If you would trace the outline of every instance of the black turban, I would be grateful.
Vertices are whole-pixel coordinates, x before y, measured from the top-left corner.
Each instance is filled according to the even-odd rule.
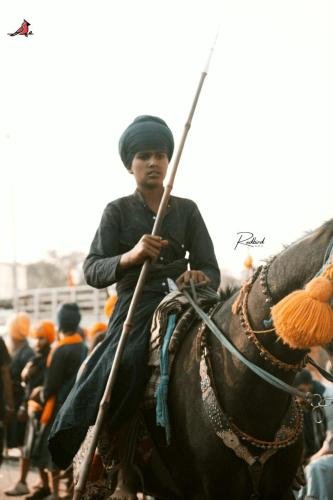
[[[60,308],[58,312],[57,319],[59,331],[64,332],[62,333],[76,332],[80,322],[81,316],[79,308],[76,303],[64,303]]]
[[[137,117],[126,129],[123,133],[119,141],[119,152],[122,160],[126,168],[130,169],[135,154],[141,151],[156,151],[165,152],[170,160],[172,156],[174,147],[174,142],[172,132],[164,121],[158,117],[147,115],[143,115]]]

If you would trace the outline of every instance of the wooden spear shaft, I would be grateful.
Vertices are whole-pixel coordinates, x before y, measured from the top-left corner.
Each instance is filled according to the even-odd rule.
[[[81,468],[79,479],[74,492],[73,500],[79,500],[84,491],[91,463],[93,458],[104,417],[111,398],[114,385],[125,345],[133,324],[133,316],[141,295],[151,263],[148,258],[143,265],[135,288],[116,351],[113,363],[99,408],[94,428],[94,432]],[[206,64],[201,76],[188,118],[185,125],[183,133],[169,178],[162,197],[158,210],[152,232],[152,235],[158,235],[160,230],[178,167],[188,132],[191,126],[192,120],[201,91],[205,78],[207,75],[210,62],[216,41],[217,36],[212,47]]]

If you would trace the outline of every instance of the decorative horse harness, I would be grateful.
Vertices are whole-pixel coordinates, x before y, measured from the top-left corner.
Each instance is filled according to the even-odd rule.
[[[188,292],[184,290],[183,292],[202,320],[199,331],[201,357],[200,362],[200,372],[202,399],[205,410],[218,438],[240,458],[244,460],[248,466],[253,488],[252,499],[259,498],[259,485],[264,466],[268,459],[279,450],[287,447],[296,442],[303,428],[303,416],[300,404],[297,398],[305,399],[314,408],[321,409],[324,405],[323,398],[317,394],[305,393],[287,384],[245,358],[222,333],[211,319],[219,306],[213,306],[207,316],[199,307]],[[214,387],[213,371],[212,371],[206,337],[208,329],[218,338],[222,345],[244,362],[249,368],[274,386],[287,392],[293,396],[290,405],[276,434],[273,441],[264,441],[249,435],[241,430],[225,413],[218,401]],[[300,362],[293,364],[286,363],[278,359],[263,346],[258,339],[255,332],[250,325],[247,312],[248,296],[253,285],[259,275],[265,302],[271,306],[273,302],[268,289],[267,278],[268,264],[258,269],[247,283],[243,285],[236,303],[234,312],[239,314],[241,326],[247,337],[258,349],[261,357],[275,366],[285,371],[292,371],[296,372],[302,368],[309,362],[319,368],[307,354]],[[248,445],[258,449],[258,453],[254,454],[248,449]],[[325,372],[326,377],[330,378],[329,374]],[[268,332],[273,330],[263,330]]]

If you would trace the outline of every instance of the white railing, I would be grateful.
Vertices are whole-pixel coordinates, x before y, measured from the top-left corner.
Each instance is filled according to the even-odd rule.
[[[60,305],[66,302],[76,302],[80,309],[82,317],[82,327],[88,327],[95,322],[100,321],[107,321],[104,311],[104,305],[109,293],[107,289],[96,289],[86,285],[80,286],[36,289],[34,289],[18,292],[16,297],[15,304],[12,310],[8,310],[6,314],[0,314],[0,323],[4,323],[7,316],[14,310],[27,312],[31,318],[32,323],[45,319],[56,321],[57,312]]]

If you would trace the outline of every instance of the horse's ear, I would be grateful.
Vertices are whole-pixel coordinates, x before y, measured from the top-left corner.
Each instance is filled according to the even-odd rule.
[[[285,342],[294,348],[306,348],[317,345],[322,345],[327,343],[333,339],[333,311],[330,304],[333,294],[333,263],[320,276],[313,279],[306,285],[304,290],[300,290],[293,292],[284,298],[271,309],[272,318],[276,332],[282,339]]]

